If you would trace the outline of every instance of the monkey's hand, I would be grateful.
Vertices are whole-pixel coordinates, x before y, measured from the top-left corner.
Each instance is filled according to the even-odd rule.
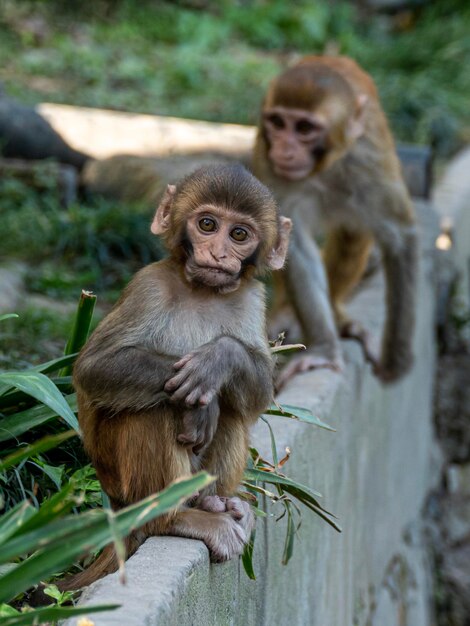
[[[170,377],[166,383],[164,389],[170,395],[173,402],[183,402],[189,407],[198,406],[205,407],[220,393],[222,387],[230,376],[233,352],[236,348],[237,341],[223,337],[204,345],[183,357],[173,366],[177,373]]]
[[[315,369],[326,368],[338,372],[342,371],[343,367],[343,359],[339,356],[331,358],[316,353],[312,350],[292,358],[285,367],[283,367],[276,379],[275,388],[278,393],[287,383],[287,382],[297,374]]]
[[[177,441],[185,446],[192,448],[192,452],[196,455],[201,454],[210,444],[217,429],[219,414],[219,404],[217,398],[214,398],[207,406],[194,408],[186,411],[183,417],[183,430],[177,437]]]

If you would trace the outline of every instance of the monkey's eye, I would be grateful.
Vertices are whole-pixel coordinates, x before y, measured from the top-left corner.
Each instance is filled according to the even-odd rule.
[[[213,219],[205,217],[205,218],[200,219],[198,223],[200,229],[205,232],[212,232],[216,230],[216,223]]]
[[[283,119],[280,115],[276,114],[272,114],[268,116],[267,116],[266,120],[273,126],[277,129],[283,129],[285,128],[285,124]]]
[[[302,134],[308,134],[312,132],[312,131],[316,131],[320,130],[318,125],[317,125],[306,119],[302,119],[298,121],[297,121],[295,125],[295,129],[297,133]]]
[[[246,240],[248,237],[248,233],[245,229],[240,227],[235,227],[230,233],[231,238],[238,242],[242,242]]]

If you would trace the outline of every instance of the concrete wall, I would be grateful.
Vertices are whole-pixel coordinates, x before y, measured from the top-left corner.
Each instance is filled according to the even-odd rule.
[[[439,216],[442,230],[451,234],[453,246],[449,253],[455,266],[460,273],[460,291],[468,308],[470,304],[470,179],[469,175],[470,169],[470,148],[467,147],[451,162],[444,175],[433,196],[433,203]]]
[[[416,365],[405,381],[385,388],[374,379],[355,344],[344,342],[348,366],[342,376],[325,370],[297,376],[280,396],[278,401],[309,408],[338,430],[334,433],[281,418],[271,418],[280,452],[288,445],[293,453],[285,469],[289,475],[323,493],[325,507],[338,515],[343,531],[340,535],[306,509],[291,563],[280,565],[286,522],[274,520],[281,510],[267,502],[268,518],[258,519],[255,555],[256,582],[248,580],[239,560],[220,565],[210,565],[205,545],[195,540],[168,537],[150,538],[127,563],[127,584],[123,587],[114,574],[91,586],[81,600],[88,605],[121,602],[121,609],[107,613],[90,615],[96,625],[193,625],[350,626],[430,626],[432,622],[428,599],[431,592],[425,551],[422,545],[420,516],[424,498],[440,470],[432,438],[432,389],[435,361],[433,330],[434,306],[433,266],[436,219],[430,205],[417,206],[423,230],[418,305],[418,321],[415,339]],[[352,314],[379,335],[383,316],[383,287],[381,277],[375,277],[351,303]],[[261,421],[253,431],[253,444],[270,459],[268,429]]]

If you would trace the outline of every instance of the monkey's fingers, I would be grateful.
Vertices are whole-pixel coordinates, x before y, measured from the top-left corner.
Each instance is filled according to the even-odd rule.
[[[188,406],[195,406],[198,404],[204,406],[201,402],[201,398],[204,394],[202,387],[198,385],[193,389],[188,381],[182,388],[181,390],[184,394],[184,390],[188,387],[188,392],[185,398],[185,404]]]
[[[184,384],[188,379],[192,373],[189,368],[183,368],[176,374],[169,379],[165,382],[164,390],[170,394],[174,392]]]
[[[173,365],[174,370],[179,370],[185,366],[193,357],[193,353],[189,353],[183,357]]]
[[[211,389],[204,393],[199,397],[199,405],[202,406],[207,406],[214,399],[216,395],[216,391],[215,389]]]
[[[277,392],[278,392],[286,385],[289,380],[299,373],[303,373],[313,369],[321,369],[326,368],[338,372],[342,371],[342,363],[336,359],[329,359],[322,356],[311,354],[307,354],[301,356],[295,357],[284,367],[276,379],[275,387]]]
[[[198,508],[200,508],[205,511],[209,512],[218,513],[226,511],[226,505],[225,500],[216,495],[212,496],[205,496],[202,500]]]
[[[229,512],[233,519],[237,521],[241,520],[247,513],[245,506],[246,502],[245,504],[240,498],[235,497],[226,499],[226,508],[227,512]]]
[[[186,433],[182,433],[177,436],[177,441],[183,445],[192,447],[195,443],[195,435],[191,436],[189,435],[185,432]]]

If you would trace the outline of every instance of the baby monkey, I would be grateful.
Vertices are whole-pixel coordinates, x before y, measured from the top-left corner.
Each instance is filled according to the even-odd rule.
[[[176,186],[169,185],[153,219],[151,231],[163,238],[170,256],[141,270],[128,285],[111,313],[102,321],[81,352],[73,370],[83,442],[114,509],[120,509],[168,486],[173,481],[202,468],[218,478],[194,502],[152,521],[127,539],[127,550],[130,555],[149,535],[176,535],[205,541],[213,561],[221,562],[241,553],[255,523],[249,505],[234,496],[243,474],[248,452],[249,428],[273,398],[273,363],[266,336],[264,287],[255,277],[284,266],[292,221],[278,215],[276,204],[268,189],[240,165],[226,165],[198,169]],[[91,567],[67,581],[67,588],[79,588],[118,568],[112,545],[107,547]]]

